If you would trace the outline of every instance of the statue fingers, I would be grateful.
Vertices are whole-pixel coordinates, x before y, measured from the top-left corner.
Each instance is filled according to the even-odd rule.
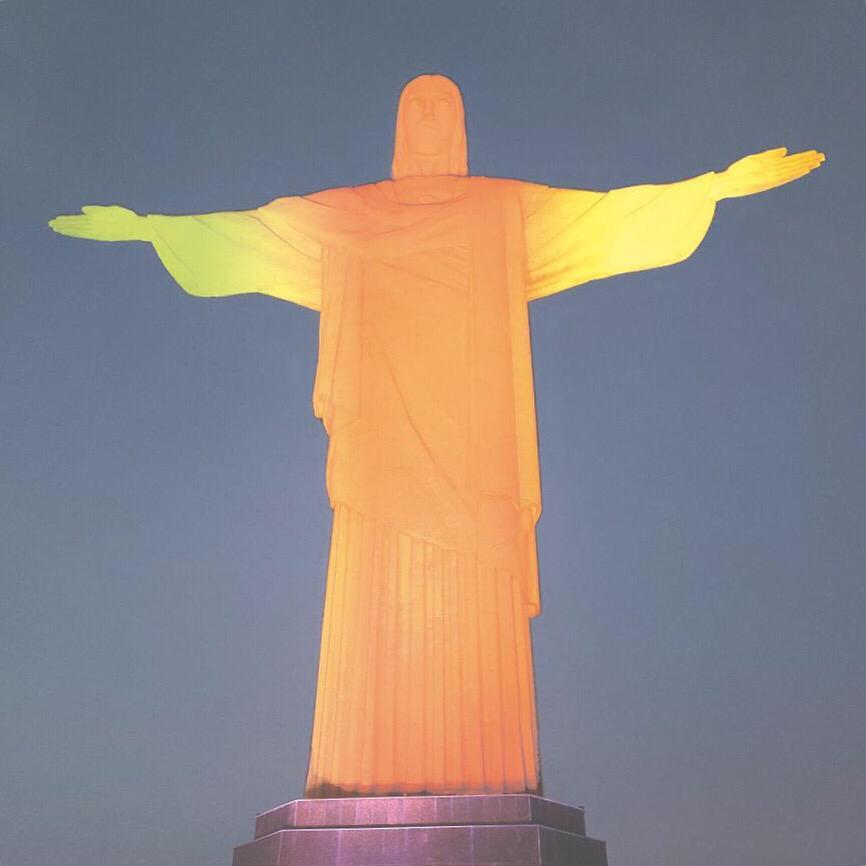
[[[824,160],[823,154],[819,154],[817,151],[811,150],[789,155],[779,160],[776,166],[772,166],[776,170],[798,170],[803,167],[814,168],[819,166]]]
[[[813,164],[817,165],[824,161],[824,156],[816,151],[812,150],[802,152],[797,154],[793,154],[785,159],[785,163],[793,165],[806,164]]]
[[[85,217],[70,215],[61,215],[49,221],[49,226],[55,231],[62,234],[73,235],[77,235],[86,230],[89,220]]]
[[[820,166],[823,160],[818,159],[811,156],[806,156],[798,158],[793,158],[785,163],[772,173],[777,176],[793,176],[798,177],[810,172]]]
[[[785,182],[789,179],[793,179],[807,174],[819,166],[813,163],[800,163],[794,165],[786,166],[771,172],[768,172],[766,176],[768,180],[773,180],[781,182]]]
[[[799,165],[799,164],[813,161],[811,156],[800,154],[795,154],[786,156],[779,155],[765,160],[761,160],[753,170],[760,172],[771,172],[784,171]]]
[[[66,236],[84,238],[93,238],[95,233],[91,230],[78,227],[60,227],[52,226],[53,230],[58,233]]]
[[[59,216],[48,222],[49,227],[57,233],[73,237],[102,240],[109,239],[105,237],[105,232],[99,230],[93,219],[85,215],[72,215],[68,216]]]
[[[790,159],[799,158],[809,158],[820,161],[824,161],[825,157],[825,154],[814,149],[811,149],[790,155]]]
[[[777,183],[786,182],[786,179],[793,179],[818,167],[823,160],[809,152],[802,154],[798,154],[779,159],[772,163],[753,168],[743,174],[744,181],[760,184],[766,181]]]
[[[764,189],[771,189],[789,183],[802,177],[810,173],[817,165],[804,164],[787,170],[773,173],[766,178]]]
[[[816,165],[815,163],[802,165],[792,172],[793,175],[791,179],[796,179],[804,176],[810,173],[819,167],[820,163]]]
[[[74,221],[80,221],[83,217],[80,215],[58,215],[50,220],[48,224],[64,225],[72,223]]]
[[[802,159],[802,164],[808,165],[810,170],[817,168],[825,161],[824,155],[815,151],[811,151]]]

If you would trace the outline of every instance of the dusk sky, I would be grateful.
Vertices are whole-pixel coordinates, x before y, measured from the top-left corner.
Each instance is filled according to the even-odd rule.
[[[252,208],[280,196],[377,181],[389,175],[397,95],[419,72],[444,72],[460,85],[466,103],[470,173],[597,190],[688,178],[773,146],[824,151],[827,164],[804,179],[762,195],[721,202],[707,237],[689,260],[671,267],[593,282],[530,305],[544,508],[538,531],[543,614],[532,622],[545,795],[586,808],[589,834],[607,841],[610,866],[864,866],[866,862],[866,248],[866,5],[863,0],[475,2],[149,0],[145,2],[2,0],[0,7],[0,861],[3,866],[229,866],[233,847],[251,839],[254,814],[302,795],[308,757],[331,513],[324,488],[325,432],[310,410],[319,317],[310,310],[257,294],[207,300],[184,294],[146,243],[96,243],[53,234],[46,222],[88,204],[123,204],[141,213],[177,214]]]

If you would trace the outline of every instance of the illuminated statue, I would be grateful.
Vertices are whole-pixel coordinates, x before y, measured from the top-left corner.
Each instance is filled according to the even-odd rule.
[[[140,215],[121,207],[86,206],[82,215],[56,217],[49,225],[60,233],[93,239],[150,241],[173,278],[190,294],[210,297],[259,291],[321,312],[319,355],[312,403],[330,438],[325,479],[334,514],[307,790],[307,797],[401,793],[541,792],[529,619],[540,612],[534,530],[541,510],[527,302],[603,277],[676,263],[690,256],[705,236],[718,200],[760,192],[801,177],[824,161],[816,150],[788,156],[783,148],[745,157],[726,169],[672,184],[635,186],[602,193],[469,175],[462,98],[456,85],[444,76],[423,75],[406,85],[399,100],[392,180],[277,199],[257,209],[189,216]]]

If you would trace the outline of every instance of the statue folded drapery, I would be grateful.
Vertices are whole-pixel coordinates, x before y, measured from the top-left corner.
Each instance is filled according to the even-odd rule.
[[[429,180],[420,194],[411,177],[277,200],[254,210],[181,217],[150,215],[153,243],[165,266],[186,291],[201,296],[260,291],[321,312],[319,353],[313,403],[328,432],[327,488],[334,511],[307,795],[540,791],[540,775],[529,619],[540,611],[534,527],[541,510],[527,302],[602,276],[675,263],[689,256],[704,236],[714,212],[710,173],[680,183],[632,187],[604,193],[556,188],[515,180],[449,174]]]

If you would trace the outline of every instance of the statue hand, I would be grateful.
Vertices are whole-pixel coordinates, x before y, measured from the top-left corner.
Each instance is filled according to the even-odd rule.
[[[717,200],[725,198],[744,196],[765,191],[789,182],[805,175],[821,165],[825,158],[823,153],[812,150],[786,156],[788,150],[783,147],[747,156],[735,162],[726,170],[718,174],[715,179],[714,193]]]
[[[88,205],[81,207],[82,215],[62,215],[50,220],[48,224],[54,231],[65,235],[107,241],[149,240],[148,229],[146,218],[129,209],[116,205],[109,206]]]

